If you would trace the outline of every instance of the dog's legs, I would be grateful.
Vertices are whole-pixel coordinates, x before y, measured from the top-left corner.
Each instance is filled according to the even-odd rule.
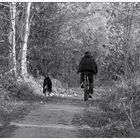
[[[50,93],[52,92],[48,92],[48,96],[50,96]]]

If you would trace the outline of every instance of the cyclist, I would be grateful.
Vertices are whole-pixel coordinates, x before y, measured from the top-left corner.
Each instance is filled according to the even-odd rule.
[[[89,98],[92,98],[93,90],[93,75],[96,75],[98,72],[98,70],[96,62],[95,62],[93,57],[89,51],[86,51],[84,57],[81,58],[83,59],[81,59],[77,73],[79,74],[79,72],[81,72],[80,79],[81,88],[85,87],[83,86],[84,78],[84,72],[88,72],[90,74],[88,74],[90,86],[89,87],[90,94],[89,92]]]

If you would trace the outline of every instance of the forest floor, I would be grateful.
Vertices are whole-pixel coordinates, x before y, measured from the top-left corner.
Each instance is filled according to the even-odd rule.
[[[93,98],[86,102],[83,99],[82,92],[80,92],[80,89],[70,89],[66,90],[70,92],[67,96],[61,93],[61,95],[53,95],[49,97],[44,97],[34,101],[23,101],[23,105],[11,113],[8,117],[4,118],[3,124],[1,124],[0,129],[0,137],[26,138],[38,138],[45,137],[50,138],[48,137],[59,138],[73,138],[102,137],[140,137],[139,133],[135,131],[130,128],[125,129],[124,126],[126,122],[126,118],[125,114],[120,114],[117,112],[107,110],[105,107],[104,99],[102,95],[106,93],[111,92],[111,89],[105,89],[101,88],[99,89],[94,89],[94,93]],[[78,94],[75,93],[82,93]]]

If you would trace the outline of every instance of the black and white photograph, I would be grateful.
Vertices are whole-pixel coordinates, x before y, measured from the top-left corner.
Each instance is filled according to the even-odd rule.
[[[102,2],[92,1],[88,2],[84,1],[73,2],[67,1],[61,2],[45,1],[35,2],[27,1],[23,2],[19,1],[3,1],[0,1],[0,138],[140,138],[140,2]]]

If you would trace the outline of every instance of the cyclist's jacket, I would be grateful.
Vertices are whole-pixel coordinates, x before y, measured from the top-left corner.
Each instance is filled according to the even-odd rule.
[[[93,58],[90,54],[86,54],[81,60],[79,65],[78,72],[78,73],[81,72],[93,72],[95,74],[99,73],[98,72],[97,64],[96,63]]]

